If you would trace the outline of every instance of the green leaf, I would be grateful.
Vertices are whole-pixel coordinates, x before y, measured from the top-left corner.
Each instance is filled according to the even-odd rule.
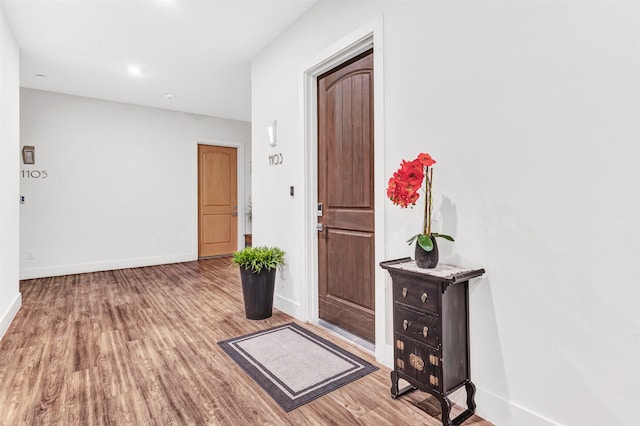
[[[442,238],[453,242],[454,240],[451,236],[443,234],[436,233],[432,233],[432,236]]]
[[[428,252],[433,250],[433,243],[431,239],[428,235],[424,234],[420,234],[417,238],[418,239],[418,243],[424,250]]]
[[[410,246],[416,239],[421,234],[417,234],[413,236],[408,240],[407,241],[407,242]]]
[[[258,273],[263,269],[269,270],[280,267],[285,263],[284,258],[285,252],[276,247],[270,247],[265,246],[261,247],[247,247],[233,254],[233,262],[248,269],[251,269],[253,272]]]

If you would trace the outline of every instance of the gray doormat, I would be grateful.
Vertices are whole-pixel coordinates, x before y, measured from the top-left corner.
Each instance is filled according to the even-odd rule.
[[[378,369],[378,368],[294,323],[290,323],[281,326],[224,341],[217,342],[223,350],[286,411],[290,411],[310,401],[341,387]]]

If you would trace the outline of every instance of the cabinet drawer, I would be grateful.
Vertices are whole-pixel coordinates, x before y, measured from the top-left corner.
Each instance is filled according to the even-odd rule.
[[[395,346],[394,350],[395,358],[395,369],[403,373],[428,387],[442,392],[443,387],[442,366],[442,361],[438,356],[436,351],[432,350],[427,346],[415,342],[396,332]]]
[[[394,330],[399,333],[430,346],[435,349],[439,349],[440,339],[439,318],[436,316],[420,312],[405,308],[396,304],[394,316]]]
[[[397,276],[393,283],[394,293],[394,300],[399,303],[405,304],[416,308],[438,314],[438,297],[437,286],[435,283],[415,281],[405,277]]]

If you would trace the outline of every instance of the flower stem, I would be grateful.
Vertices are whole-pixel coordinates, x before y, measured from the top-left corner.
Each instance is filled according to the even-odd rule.
[[[429,186],[428,175],[429,174],[425,173],[425,178],[427,179],[425,191],[425,208],[423,218],[423,225],[422,234],[427,234],[428,224],[429,220],[428,216],[429,208]]]
[[[429,169],[428,192],[429,213],[428,222],[428,227],[427,231],[429,236],[431,236],[432,211],[433,207],[432,187],[433,179],[433,168]]]

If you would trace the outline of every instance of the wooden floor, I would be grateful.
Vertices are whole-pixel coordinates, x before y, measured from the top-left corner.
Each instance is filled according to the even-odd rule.
[[[22,307],[0,344],[0,425],[62,424],[67,425],[181,425],[185,424],[246,425],[438,425],[439,404],[426,394],[417,391],[396,401],[389,396],[389,369],[379,365],[380,370],[290,412],[286,413],[217,346],[218,341],[292,321],[290,317],[276,310],[270,320],[254,321],[245,319],[238,273],[227,258],[177,264],[21,281]],[[309,329],[375,364],[372,356],[334,337],[322,328],[306,324]],[[476,416],[464,425],[490,425]]]

